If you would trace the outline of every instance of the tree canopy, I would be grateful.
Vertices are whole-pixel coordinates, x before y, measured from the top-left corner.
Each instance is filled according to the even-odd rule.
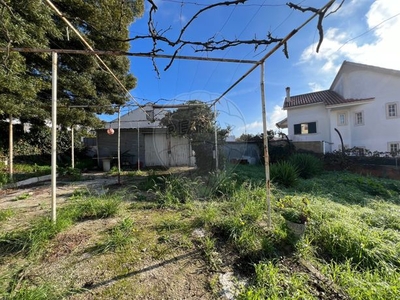
[[[93,55],[60,54],[58,62],[58,100],[59,104],[58,123],[65,127],[78,124],[92,126],[98,120],[94,114],[112,112],[112,105],[120,105],[126,103],[128,97],[109,73],[101,67]],[[51,105],[51,55],[47,53],[22,53],[7,51],[0,53],[0,119],[4,119],[11,115],[26,121],[43,121],[50,117]],[[36,48],[85,50],[84,46],[76,34],[69,30],[61,18],[42,0],[0,0],[0,48]],[[143,14],[144,6],[143,0],[54,0],[53,3],[95,49],[128,51],[129,43],[124,41],[128,36],[128,26]],[[136,79],[129,72],[129,59],[123,56],[107,56],[102,58],[128,90],[135,87]]]

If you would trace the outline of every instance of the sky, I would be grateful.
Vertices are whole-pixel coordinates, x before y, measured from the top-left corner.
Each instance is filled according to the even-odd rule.
[[[316,19],[310,22],[288,41],[289,58],[285,57],[280,48],[265,61],[265,92],[268,129],[278,130],[274,124],[286,117],[286,111],[282,110],[286,87],[291,87],[291,96],[329,88],[343,60],[386,68],[400,70],[400,44],[398,38],[400,31],[400,7],[397,0],[345,0],[342,6],[334,13],[326,17],[323,22],[324,40],[318,54],[316,48],[319,38]],[[137,79],[137,87],[130,92],[134,99],[133,103],[181,104],[189,100],[200,100],[209,103],[216,99],[253,66],[249,64],[187,60],[175,60],[168,70],[164,71],[165,66],[169,63],[168,59],[155,59],[159,74],[155,72],[152,59],[140,57],[130,57],[131,71]],[[264,39],[270,31],[273,37],[282,38],[301,25],[313,15],[309,12],[295,11],[286,6],[286,0],[249,0],[242,4],[213,8],[197,17],[183,36],[185,40],[204,41],[211,37],[231,40]],[[261,100],[261,72],[259,66],[217,103],[218,125],[223,128],[230,126],[234,136],[238,137],[242,134],[257,134],[263,131]],[[216,1],[202,0],[157,0],[158,11],[153,15],[157,30],[165,31],[165,35],[172,40],[176,39],[181,29],[197,11]],[[244,60],[259,60],[275,46],[261,46],[256,49],[251,45],[242,45],[227,50],[208,52],[194,52],[192,46],[184,47],[178,54],[202,57],[230,58]],[[130,25],[130,36],[145,35],[148,31],[147,27],[149,6],[146,2],[145,15]],[[152,41],[146,40],[131,41],[130,52],[149,52],[152,48]],[[329,0],[305,0],[295,3],[305,7],[323,7]],[[172,54],[175,49],[161,43],[157,47],[163,50],[162,54]],[[331,10],[336,10],[341,1],[336,1]],[[122,113],[136,108],[128,106]],[[110,116],[103,119],[110,120]]]

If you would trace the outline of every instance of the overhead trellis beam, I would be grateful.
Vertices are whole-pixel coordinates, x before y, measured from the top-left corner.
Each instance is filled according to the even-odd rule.
[[[330,7],[331,7],[335,0],[330,0],[327,4],[317,11],[308,19],[298,27],[290,32],[288,35],[279,42],[253,66],[243,75],[236,81],[223,93],[210,104],[210,108],[217,103],[226,95],[237,85],[256,69],[258,66],[263,64],[268,58],[280,48],[284,45],[284,52],[287,51],[287,41],[291,38],[310,22],[316,17],[320,16],[321,12],[325,11]]]
[[[245,64],[258,64],[258,60],[251,60],[228,58],[199,57],[195,56],[176,56],[163,54],[128,52],[121,51],[87,50],[63,49],[56,49],[34,48],[6,48],[2,47],[4,48],[0,48],[0,52],[10,52],[33,53],[50,53],[69,54],[92,55],[99,55],[122,56],[143,57],[154,58],[172,59],[170,58],[185,60],[211,61],[216,62],[238,63]]]

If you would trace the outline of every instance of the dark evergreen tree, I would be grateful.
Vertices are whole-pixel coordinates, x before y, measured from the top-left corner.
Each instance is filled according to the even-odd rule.
[[[111,104],[124,104],[128,99],[126,94],[108,72],[104,70],[93,55],[60,54],[58,66],[58,96],[59,102],[58,123],[66,127],[78,124],[92,126],[97,124],[95,113],[112,112]],[[28,121],[33,118],[43,121],[50,117],[51,97],[51,55],[42,53],[22,53],[6,51],[0,54],[0,114],[6,118],[10,115]],[[1,0],[0,5],[0,47],[5,48],[19,47],[26,48],[71,49],[82,50],[86,48],[76,35],[70,29],[67,33],[66,25],[43,0]],[[54,5],[71,21],[93,48],[103,50],[128,50],[130,44],[122,41],[128,39],[128,26],[138,17],[142,15],[144,7],[143,0],[53,0]],[[106,56],[102,58],[128,90],[134,88],[136,80],[129,72],[129,60],[123,56]],[[78,105],[86,105],[91,106],[86,108],[71,108]]]

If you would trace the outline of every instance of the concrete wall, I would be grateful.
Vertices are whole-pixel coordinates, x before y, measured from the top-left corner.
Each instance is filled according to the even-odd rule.
[[[226,142],[222,145],[221,150],[225,157],[228,162],[234,160],[246,159],[250,160],[249,163],[260,163],[260,149],[256,143],[246,142]]]
[[[294,141],[291,143],[293,143],[297,151],[301,150],[314,152],[317,153],[323,153],[323,143],[319,141],[314,141],[304,142]]]

